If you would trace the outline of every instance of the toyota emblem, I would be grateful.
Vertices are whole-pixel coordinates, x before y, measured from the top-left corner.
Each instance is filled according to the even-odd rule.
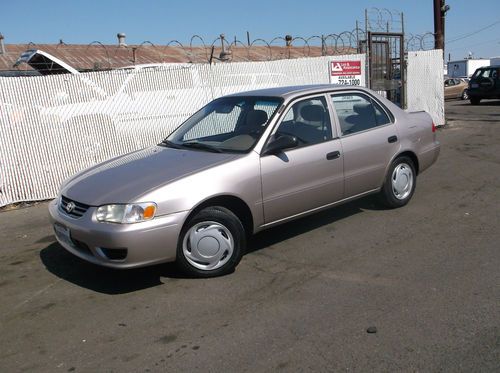
[[[76,206],[74,202],[70,202],[66,205],[65,209],[67,213],[71,213],[74,209]]]

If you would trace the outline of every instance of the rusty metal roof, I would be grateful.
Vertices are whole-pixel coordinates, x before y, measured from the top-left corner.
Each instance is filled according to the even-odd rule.
[[[6,54],[0,54],[0,70],[32,70],[28,65],[22,64],[17,68],[12,67],[20,54],[28,49],[39,49],[49,53],[80,71],[93,70],[107,70],[137,64],[160,63],[207,63],[212,53],[211,47],[203,47],[199,46],[193,47],[169,46],[139,45],[130,45],[126,46],[95,44],[86,45],[68,44],[7,44],[5,46]],[[239,46],[231,48],[231,61],[259,61],[305,57],[316,57],[322,55],[322,48],[318,46],[304,46],[300,47],[294,46],[287,47],[254,45],[250,47]],[[213,49],[214,62],[218,62],[218,58],[221,52],[221,47]],[[343,54],[356,53],[350,47]]]

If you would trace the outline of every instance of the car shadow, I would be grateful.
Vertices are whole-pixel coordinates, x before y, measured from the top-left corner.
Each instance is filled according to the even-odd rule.
[[[56,242],[54,242],[40,251],[40,258],[47,270],[56,276],[81,287],[97,292],[111,295],[128,293],[153,287],[158,286],[163,284],[161,277],[174,278],[187,278],[180,273],[173,264],[170,263],[134,269],[121,270],[103,267],[87,262],[75,256],[67,251]]]
[[[174,263],[169,263],[134,269],[121,270],[102,267],[85,261],[68,252],[55,241],[40,251],[40,259],[49,272],[60,278],[79,286],[96,292],[110,295],[123,294],[163,285],[162,278],[179,279],[187,279],[191,278],[178,270]],[[366,210],[382,210],[372,195],[364,198],[302,218],[259,233],[250,239],[246,254],[260,250],[280,242],[343,219]]]
[[[500,100],[491,100],[486,101],[482,100],[478,105],[479,106],[500,106]]]
[[[363,198],[304,217],[260,232],[251,238],[247,248],[247,254],[253,252],[257,251],[275,244],[335,222],[364,211],[365,210],[383,210],[385,209],[378,201],[376,196],[372,195]]]

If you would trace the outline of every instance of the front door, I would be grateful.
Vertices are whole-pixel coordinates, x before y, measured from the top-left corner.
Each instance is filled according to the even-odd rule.
[[[332,135],[332,127],[325,95],[322,95],[297,101],[289,108],[275,132],[275,138],[282,134],[295,136],[300,144],[295,148],[286,150],[276,155],[266,155],[261,157],[262,188],[265,223],[269,224],[328,204],[343,198],[343,156],[340,141]]]

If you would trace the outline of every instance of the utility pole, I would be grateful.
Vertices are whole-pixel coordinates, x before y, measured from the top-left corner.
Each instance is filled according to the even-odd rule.
[[[446,13],[450,10],[450,6],[445,4],[445,0],[434,0],[434,27],[435,45],[435,49],[443,49],[443,56],[444,58],[445,42],[445,19]]]

